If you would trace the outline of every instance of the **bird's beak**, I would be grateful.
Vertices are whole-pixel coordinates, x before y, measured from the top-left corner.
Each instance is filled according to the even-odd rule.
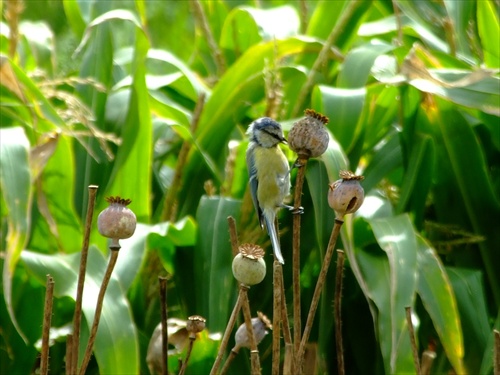
[[[288,144],[287,140],[283,137],[281,140],[282,143],[286,145]]]

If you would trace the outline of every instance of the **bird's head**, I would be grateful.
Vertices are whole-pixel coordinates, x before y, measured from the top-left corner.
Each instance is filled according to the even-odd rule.
[[[251,141],[256,143],[263,147],[272,147],[279,143],[287,143],[284,137],[282,128],[280,124],[272,119],[268,117],[263,117],[258,119],[251,123],[247,131]]]

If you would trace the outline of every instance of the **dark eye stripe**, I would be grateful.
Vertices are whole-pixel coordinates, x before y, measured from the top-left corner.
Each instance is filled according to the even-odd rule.
[[[271,136],[280,142],[284,141],[283,140],[283,138],[282,138],[278,135],[274,133],[267,131],[269,130],[263,129],[262,130],[262,131]]]

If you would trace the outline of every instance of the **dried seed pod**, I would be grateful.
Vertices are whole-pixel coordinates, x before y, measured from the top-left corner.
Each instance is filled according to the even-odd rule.
[[[290,148],[302,158],[318,157],[326,151],[329,141],[329,136],[325,126],[329,120],[327,117],[320,114],[311,109],[307,109],[305,112],[305,117],[295,123],[290,130],[288,137],[288,141]]]
[[[104,236],[112,239],[112,246],[119,246],[119,239],[125,239],[131,237],[135,231],[136,225],[136,216],[129,208],[125,207],[131,203],[130,199],[123,199],[117,196],[112,198],[112,196],[105,199],[109,204],[109,206],[99,214],[97,224],[99,233]]]
[[[348,171],[340,171],[339,176],[342,178],[329,185],[328,202],[330,206],[335,211],[337,218],[342,218],[344,215],[356,212],[362,204],[364,200],[364,191],[359,182],[365,178],[362,176],[357,176]]]
[[[186,328],[189,333],[191,338],[195,338],[197,333],[198,333],[204,330],[206,325],[206,319],[198,315],[189,316],[186,324]]]
[[[253,330],[257,346],[267,334],[269,329],[272,329],[272,326],[268,318],[262,313],[258,311],[258,316],[251,319],[252,323]],[[235,346],[232,351],[238,352],[241,347],[245,347],[250,348],[250,342],[247,330],[245,323],[240,325],[235,334]]]
[[[239,247],[240,252],[234,257],[232,264],[232,269],[234,277],[241,283],[250,286],[260,283],[264,279],[266,272],[266,265],[263,259],[264,251],[261,247],[253,244],[244,244]]]

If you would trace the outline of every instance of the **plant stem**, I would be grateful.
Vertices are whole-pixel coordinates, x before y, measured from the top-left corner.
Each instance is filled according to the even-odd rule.
[[[224,59],[223,55],[216,42],[213,34],[211,30],[205,13],[202,4],[197,0],[191,0],[192,6],[193,4],[195,18],[199,24],[207,41],[208,45],[211,50],[217,69],[218,75],[222,76],[226,69],[226,63]]]
[[[237,233],[236,224],[235,219],[231,216],[230,215],[227,219],[229,227],[229,232],[231,245],[232,249],[233,257],[237,255],[239,253],[239,249]]]
[[[500,333],[499,331],[495,329],[494,332],[494,375],[500,375]]]
[[[279,267],[279,281],[281,293],[281,323],[285,345],[285,351],[283,369],[283,374],[287,375],[293,373],[292,369],[293,363],[293,344],[290,330],[290,326],[288,316],[284,286],[284,282],[283,278],[282,267]]]
[[[241,304],[250,345],[251,361],[251,375],[260,375],[261,373],[259,354],[256,340],[251,319],[251,314],[248,297],[248,292],[249,287],[241,283],[240,288],[240,294],[242,297],[242,302]]]
[[[344,251],[339,249],[337,252],[337,266],[336,275],[335,294],[334,307],[335,311],[336,337],[337,360],[338,374],[343,375],[345,374],[343,349],[342,330],[341,308],[342,290],[343,279],[344,261]]]
[[[273,330],[272,353],[272,375],[279,375],[280,359],[280,319],[282,315],[282,302],[281,298],[282,294],[281,282],[282,272],[281,265],[278,260],[274,260],[273,267],[273,282],[274,286],[273,291],[273,302],[274,300],[273,309]]]
[[[54,281],[52,277],[48,273],[47,277],[46,286],[45,302],[44,307],[43,327],[42,332],[42,340],[41,361],[40,374],[45,375],[49,374],[48,373],[49,349],[50,343],[49,344],[50,335],[51,319],[52,315],[53,301]]]
[[[421,375],[420,363],[419,359],[418,350],[415,338],[415,334],[413,325],[411,317],[411,307],[407,306],[406,308],[405,306],[406,317],[411,344],[415,368],[417,375]]]
[[[167,321],[168,317],[167,306],[167,299],[166,295],[167,291],[167,278],[159,276],[160,294],[161,312],[162,344],[162,375],[168,375],[168,326]]]
[[[301,339],[301,307],[300,284],[300,241],[301,219],[301,215],[297,214],[293,216],[293,232],[292,245],[293,257],[292,262],[293,290],[293,310],[294,336],[293,340],[295,353],[298,353]],[[299,156],[296,163],[298,166],[298,170],[295,184],[294,201],[294,209],[297,210],[301,207],[301,200],[306,168],[308,157]],[[295,372],[300,372],[300,368],[295,367]],[[295,363],[300,366],[300,362]],[[299,359],[296,355],[295,359]]]
[[[338,236],[342,225],[344,221],[341,219],[336,218],[335,223],[330,238],[327,249],[316,285],[308,315],[304,332],[297,355],[297,363],[301,364],[305,349],[313,324],[315,314],[319,301],[323,286],[326,280],[326,277]]]
[[[66,375],[71,375],[71,371],[73,367],[73,337],[72,333],[67,335],[66,344],[66,364],[65,371]]]
[[[316,73],[326,61],[333,45],[344,31],[356,11],[363,3],[363,1],[350,1],[342,13],[342,14],[329,35],[311,69],[308,74],[306,82],[299,93],[297,100],[290,117],[295,118],[301,110],[315,82],[314,81]]]
[[[82,307],[82,302],[85,279],[88,254],[90,236],[96,197],[98,186],[94,185],[88,185],[88,200],[86,220],[81,255],[76,298],[73,322],[72,353],[67,353],[67,360],[70,359],[71,365],[69,368],[69,373],[74,374],[77,372],[81,323]]]
[[[186,370],[187,366],[192,350],[194,343],[194,342],[196,339],[196,335],[190,335],[189,340],[190,340],[186,357],[181,368],[179,372],[179,375],[184,375]]]
[[[237,355],[238,354],[238,350],[235,348],[233,348],[230,353],[230,354],[223,367],[221,371],[220,375],[225,375],[227,372],[233,360]]]
[[[166,195],[162,212],[162,220],[167,221],[175,221],[175,211],[174,209],[178,191],[180,189],[182,180],[182,173],[187,160],[188,155],[191,148],[191,142],[188,140],[184,140],[179,154],[174,176],[172,183]],[[199,95],[192,117],[190,127],[190,131],[193,136],[198,126],[199,121],[205,102],[205,93],[201,92]]]
[[[80,370],[79,374],[84,375],[91,357],[99,323],[102,310],[105,293],[108,285],[115,265],[119,254],[120,245],[116,246],[110,246],[111,254],[109,261],[100,289],[97,301],[94,317],[93,323],[91,329],[88,343],[86,349],[85,353]]]
[[[216,359],[211,370],[210,375],[216,375],[220,366],[223,356],[229,340],[230,335],[235,324],[236,319],[239,312],[241,308],[242,298],[242,293],[240,288],[239,295],[230,317],[230,318],[226,327]]]

